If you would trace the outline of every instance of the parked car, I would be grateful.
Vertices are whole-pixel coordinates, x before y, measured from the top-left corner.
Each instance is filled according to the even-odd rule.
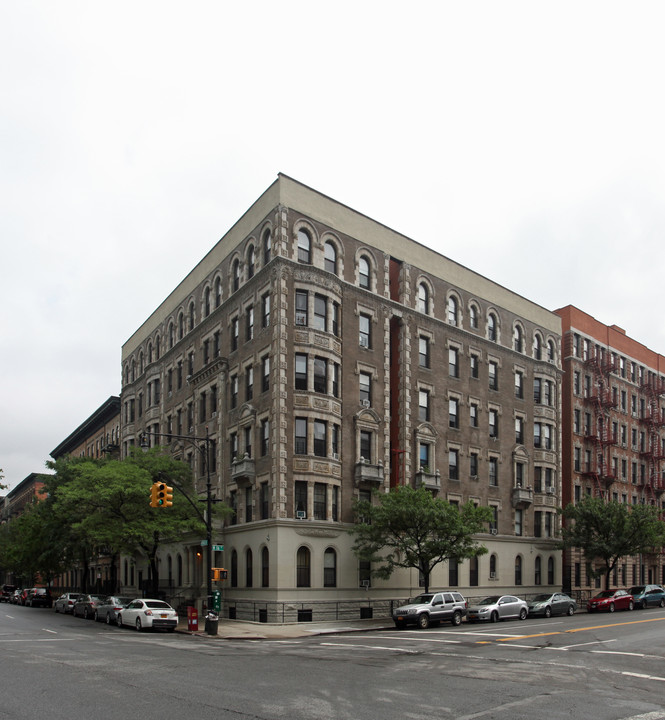
[[[21,595],[23,591],[19,588],[17,588],[11,596],[10,599],[10,603],[18,605],[20,602]]]
[[[65,613],[72,613],[74,603],[81,593],[71,593],[67,592],[57,598],[54,604],[54,609],[56,613],[62,612]]]
[[[104,602],[107,596],[88,594],[81,594],[75,601],[72,608],[72,614],[77,617],[79,616],[85,619],[92,619],[98,606]]]
[[[15,585],[5,584],[2,587],[0,598],[0,602],[5,602],[10,603],[11,597],[17,589]]]
[[[491,622],[496,622],[500,620],[512,618],[518,618],[521,620],[525,620],[528,614],[528,605],[526,601],[517,597],[510,595],[505,595],[501,596],[488,596],[472,607],[469,607],[467,617],[470,622],[474,622],[480,620],[487,620]]]
[[[425,593],[418,596],[409,603],[393,610],[393,620],[397,628],[401,629],[410,624],[414,624],[423,629],[428,627],[432,623],[447,619],[455,626],[460,625],[467,612],[467,603],[464,597],[458,592],[438,592],[434,593]]]
[[[124,625],[134,626],[138,631],[151,628],[163,628],[173,633],[178,623],[178,616],[176,611],[166,602],[156,599],[136,599],[131,602],[116,615],[118,628]]]
[[[528,606],[529,616],[537,616],[541,615],[548,618],[552,615],[561,614],[573,615],[577,609],[577,602],[565,593],[556,592],[558,593],[551,593],[539,594],[529,601]]]
[[[612,612],[616,610],[633,610],[634,606],[634,601],[633,596],[624,590],[606,590],[599,593],[587,601],[587,612],[605,611]]]
[[[109,596],[95,609],[94,618],[97,621],[104,622],[107,624],[116,624],[117,613],[132,602],[133,597],[115,596]]]
[[[27,600],[28,594],[31,588],[22,588],[19,597],[19,604],[25,606]]]
[[[665,591],[661,585],[648,584],[650,585],[635,586],[630,588],[628,592],[633,596],[634,604],[635,608],[641,609],[653,606],[665,607]]]
[[[53,604],[52,596],[48,588],[35,587],[29,590],[25,604],[31,607],[38,607],[38,606],[51,608]]]

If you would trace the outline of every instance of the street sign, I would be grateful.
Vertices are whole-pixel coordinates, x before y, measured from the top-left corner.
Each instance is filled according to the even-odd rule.
[[[208,544],[208,540],[206,539],[202,540],[201,541],[201,546],[207,546]]]
[[[222,611],[221,610],[221,591],[217,590],[213,592],[213,609],[218,612]]]
[[[222,545],[213,545],[212,547],[213,551],[220,551],[220,552],[224,550],[224,546]]]

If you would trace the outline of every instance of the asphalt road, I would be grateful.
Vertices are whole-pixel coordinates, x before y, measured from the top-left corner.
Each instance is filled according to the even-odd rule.
[[[494,625],[443,625],[424,631],[413,629],[330,635],[278,641],[233,641],[179,634],[139,633],[53,613],[49,610],[4,605],[0,605],[1,689],[0,720],[93,718],[97,720],[134,719],[298,720],[303,719],[368,720],[497,719],[665,720],[665,610],[657,609],[621,613],[505,622]]]

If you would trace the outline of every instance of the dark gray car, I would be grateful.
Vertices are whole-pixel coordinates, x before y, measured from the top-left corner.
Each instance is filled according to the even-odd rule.
[[[109,596],[96,608],[94,616],[95,621],[104,622],[107,624],[116,624],[116,617],[117,613],[129,604],[134,599],[133,597],[119,596]]]
[[[529,616],[542,616],[548,618],[553,615],[562,614],[573,615],[577,609],[577,605],[576,601],[565,593],[558,592],[556,593],[549,593],[539,594],[529,601]]]

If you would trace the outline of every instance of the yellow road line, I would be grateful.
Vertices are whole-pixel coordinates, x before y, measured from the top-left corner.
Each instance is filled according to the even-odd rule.
[[[547,636],[581,632],[582,631],[595,630],[626,625],[665,621],[665,617],[654,618],[600,625],[557,631],[547,632],[535,634],[514,636],[482,641],[477,641],[476,644],[490,644],[496,642],[509,642],[513,641]]]

